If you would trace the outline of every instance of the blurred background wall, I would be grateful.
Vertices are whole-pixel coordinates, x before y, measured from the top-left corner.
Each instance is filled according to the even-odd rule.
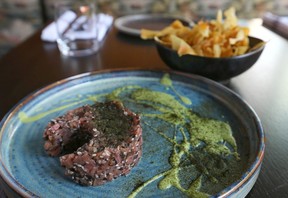
[[[151,13],[163,13],[180,14],[193,20],[197,20],[203,18],[209,18],[214,17],[218,9],[225,9],[232,6],[236,8],[237,13],[237,17],[246,19],[253,18],[262,18],[266,12],[271,12],[278,15],[288,15],[288,0],[90,0],[95,2],[98,5],[99,11],[113,15],[115,17],[128,14]],[[59,0],[0,0],[0,58],[12,48],[27,38],[37,30],[45,25],[48,21],[53,20],[54,12],[54,3]]]

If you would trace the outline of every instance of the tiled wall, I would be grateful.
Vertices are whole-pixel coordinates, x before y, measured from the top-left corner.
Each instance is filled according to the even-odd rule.
[[[98,5],[101,11],[117,16],[125,14],[146,13],[167,13],[167,12],[184,15],[185,16],[194,19],[213,17],[218,9],[224,9],[231,6],[235,7],[237,11],[237,16],[244,18],[261,17],[265,11],[270,11],[282,15],[288,15],[288,0],[90,0],[97,2]],[[44,11],[46,15],[45,19],[53,19],[53,4],[60,0],[0,0],[0,56],[7,52],[9,49],[25,39],[29,36],[36,30],[43,25],[43,10],[40,4],[44,4],[46,8]]]
[[[41,13],[38,0],[1,0],[0,3],[0,56],[13,46],[17,44],[22,41],[30,35],[38,28],[42,25]]]
[[[94,0],[99,5],[100,9],[113,14],[120,15],[126,14],[151,13],[181,13],[181,14],[193,17],[213,17],[218,9],[224,9],[232,6],[236,8],[238,16],[243,18],[261,17],[264,11],[270,11],[275,12],[278,14],[284,15],[284,14],[288,15],[288,0]],[[53,3],[58,0],[45,0],[47,8],[47,13],[49,17],[53,16]]]

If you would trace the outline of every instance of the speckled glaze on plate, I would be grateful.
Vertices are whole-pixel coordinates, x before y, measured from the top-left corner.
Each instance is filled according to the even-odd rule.
[[[118,70],[114,71],[108,71],[88,73],[65,79],[45,87],[23,99],[4,118],[0,124],[0,158],[1,162],[0,173],[5,186],[4,191],[12,196],[18,195],[24,197],[34,196],[39,197],[71,197],[125,197],[142,181],[152,176],[154,172],[163,169],[167,164],[161,164],[168,160],[150,150],[156,147],[165,151],[167,145],[156,136],[151,137],[151,133],[145,133],[145,126],[143,132],[144,143],[142,159],[138,165],[134,167],[128,176],[119,178],[102,186],[94,187],[84,187],[74,183],[64,175],[64,171],[57,158],[48,157],[43,148],[42,131],[51,118],[61,115],[68,110],[91,102],[84,99],[96,94],[106,94],[119,87],[129,85],[135,85],[159,91],[168,91],[158,82],[166,72],[160,71],[130,70]],[[253,109],[237,95],[222,85],[203,77],[175,72],[167,71],[173,81],[173,85],[178,92],[189,98],[192,102],[191,108],[202,116],[225,121],[229,123],[232,128],[234,137],[238,145],[238,151],[244,160],[238,165],[243,167],[242,176],[228,187],[213,195],[213,197],[244,197],[252,188],[258,176],[264,155],[264,136],[261,124]],[[168,190],[159,190],[156,182],[152,182],[136,197],[185,197],[179,190],[172,188]],[[18,116],[20,112],[25,112],[27,116],[39,115],[35,121],[26,123],[21,122]]]

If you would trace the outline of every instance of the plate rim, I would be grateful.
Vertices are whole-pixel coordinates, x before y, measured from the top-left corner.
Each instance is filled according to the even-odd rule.
[[[90,76],[98,75],[107,73],[132,72],[144,72],[163,73],[165,72],[170,74],[181,75],[207,84],[207,83],[220,89],[224,89],[223,91],[227,92],[235,97],[242,102],[253,115],[255,119],[254,121],[257,125],[259,140],[258,150],[256,159],[251,164],[247,169],[246,172],[243,172],[241,178],[230,185],[214,196],[221,197],[226,197],[241,189],[244,185],[248,183],[253,176],[259,171],[263,162],[266,144],[265,146],[265,135],[261,121],[254,109],[237,93],[220,83],[199,75],[187,73],[182,72],[168,69],[154,69],[132,68],[120,68],[118,69],[108,69],[83,73],[64,78],[55,82],[42,87],[29,94],[22,99],[12,107],[2,119],[0,122],[0,140],[2,140],[3,133],[3,129],[7,123],[10,117],[12,117],[17,113],[19,109],[27,103],[32,100],[39,95],[60,85],[71,82],[78,79],[84,78]],[[0,154],[0,179],[4,181],[11,189],[9,189],[13,191],[24,197],[37,196],[33,193],[28,190],[15,179],[7,169],[5,163],[4,165]],[[249,189],[247,193],[252,189],[253,185]],[[258,177],[256,177],[254,182],[256,182]]]
[[[136,28],[131,28],[124,25],[127,22],[140,20],[145,19],[176,19],[174,20],[179,19],[179,20],[187,22],[189,25],[193,25],[194,23],[190,20],[182,16],[178,16],[166,14],[133,14],[129,15],[126,15],[116,18],[114,22],[115,27],[121,32],[129,35],[136,36],[140,36],[141,32],[141,30]]]

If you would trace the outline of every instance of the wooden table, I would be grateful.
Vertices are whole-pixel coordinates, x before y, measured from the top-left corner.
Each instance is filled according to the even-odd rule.
[[[119,68],[124,68],[169,69],[158,56],[156,49],[152,42],[143,41],[137,38],[118,33],[116,29],[111,28],[101,49],[97,54],[88,57],[78,58],[74,58],[64,57],[60,55],[55,43],[45,43],[40,40],[41,30],[26,41],[14,49],[0,60],[0,118],[2,118],[17,102],[30,93],[44,86],[64,78],[90,71]],[[257,63],[249,70],[241,75],[230,80],[230,82],[227,86],[242,96],[254,109],[261,119],[265,131],[267,142],[266,151],[261,171],[258,179],[254,187],[247,197],[288,197],[288,191],[288,117],[288,41],[260,25],[258,20],[252,20],[249,24],[251,31],[251,35],[261,38],[268,41],[267,45],[262,55]]]

